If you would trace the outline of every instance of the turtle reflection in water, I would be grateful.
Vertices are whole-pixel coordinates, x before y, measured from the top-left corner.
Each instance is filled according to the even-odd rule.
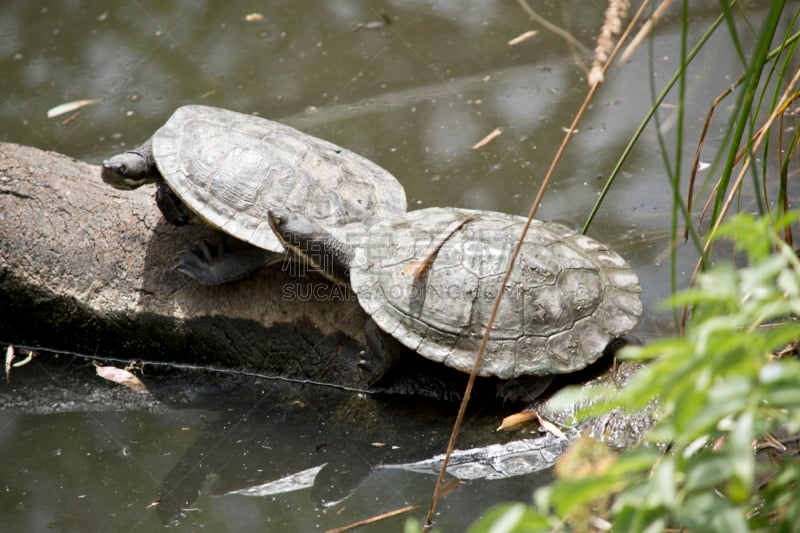
[[[372,351],[386,350],[386,334],[425,357],[463,372],[470,372],[510,258],[527,219],[502,213],[451,208],[428,208],[375,224],[369,231],[343,241],[300,213],[285,209],[272,209],[269,221],[286,248],[298,253],[336,283],[349,284],[361,305],[384,334],[380,343],[368,334]],[[477,374],[508,380],[541,375],[535,395],[546,387],[553,375],[575,372],[598,360],[608,345],[632,329],[642,312],[638,277],[623,258],[599,242],[560,225],[534,220],[523,242],[497,315]]]
[[[237,239],[236,253],[230,253],[223,242],[214,248],[203,242],[196,250],[182,253],[178,269],[204,284],[216,284],[244,277],[267,264],[283,260],[286,252],[268,225],[268,209],[279,207],[298,212],[336,235],[355,226],[367,228],[377,221],[402,214],[407,209],[404,189],[390,173],[360,155],[282,124],[254,116],[208,106],[191,105],[180,107],[154,135],[137,148],[117,155],[103,162],[102,179],[116,188],[127,190],[149,183],[157,184],[156,201],[167,222],[177,225],[198,220]]]

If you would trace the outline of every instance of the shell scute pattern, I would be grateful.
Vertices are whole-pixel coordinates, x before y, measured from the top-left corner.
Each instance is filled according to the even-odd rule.
[[[408,213],[401,222],[383,222],[374,227],[376,236],[368,236],[360,250],[351,272],[351,282],[361,304],[381,328],[424,356],[466,372],[470,371],[504,274],[525,219],[499,213],[449,208],[432,208]],[[584,367],[600,356],[608,343],[631,329],[641,313],[640,290],[636,276],[624,260],[603,244],[556,224],[533,221],[503,296],[479,374],[508,378],[526,374],[548,374],[570,372]],[[447,233],[459,218],[467,221],[451,233]]]
[[[152,141],[154,159],[167,183],[190,209],[211,225],[222,229],[235,237],[265,249],[279,251],[284,250],[267,223],[269,208],[280,207],[301,212],[323,226],[335,231],[345,225],[357,222],[369,227],[378,221],[405,213],[406,205],[404,189],[391,174],[360,155],[282,124],[254,116],[206,106],[182,106],[154,135]]]

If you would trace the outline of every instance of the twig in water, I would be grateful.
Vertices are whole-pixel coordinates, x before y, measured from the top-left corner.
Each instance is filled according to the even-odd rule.
[[[343,533],[362,526],[370,524],[408,512],[416,509],[420,506],[410,505],[405,507],[384,513],[359,521],[352,523],[348,525],[328,530],[324,533]]]
[[[514,46],[519,44],[533,37],[538,34],[538,31],[527,31],[520,35],[508,41],[508,46]]]
[[[474,145],[470,148],[473,150],[477,150],[488,144],[490,142],[495,138],[502,134],[502,128],[498,127],[488,134]]]

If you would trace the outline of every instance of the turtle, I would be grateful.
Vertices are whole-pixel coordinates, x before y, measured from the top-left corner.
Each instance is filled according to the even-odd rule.
[[[299,213],[280,208],[271,211],[269,221],[286,248],[307,259],[311,266],[336,283],[349,285],[364,309],[381,331],[424,357],[463,372],[470,372],[511,257],[526,223],[526,218],[498,212],[458,208],[436,207],[407,212],[397,218],[380,222],[367,231],[343,241]],[[484,352],[477,374],[511,380],[525,376],[543,376],[541,383],[545,388],[553,375],[573,373],[598,360],[608,346],[633,328],[642,312],[639,279],[628,263],[608,246],[557,223],[533,220],[521,245]]]
[[[255,116],[203,105],[187,105],[178,108],[152,137],[136,148],[111,157],[102,163],[102,179],[117,189],[130,190],[149,183],[157,184],[156,201],[166,220],[176,226],[198,221],[223,232],[240,243],[230,247],[225,239],[215,248],[205,242],[181,255],[177,268],[203,284],[216,284],[244,277],[266,265],[285,259],[285,250],[267,222],[268,209],[279,207],[295,210],[335,234],[352,226],[368,228],[378,221],[404,213],[406,209],[405,191],[394,176],[373,162],[351,151],[283,124]]]

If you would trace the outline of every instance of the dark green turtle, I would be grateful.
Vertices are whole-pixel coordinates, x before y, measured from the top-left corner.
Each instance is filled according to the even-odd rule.
[[[272,210],[269,222],[286,247],[301,255],[334,281],[350,285],[359,302],[379,328],[423,356],[464,372],[470,372],[505,271],[527,219],[502,213],[451,208],[432,208],[409,212],[393,220],[380,222],[365,232],[353,232],[343,241],[301,214],[285,209]],[[478,375],[505,379],[570,373],[586,367],[600,357],[609,344],[632,329],[642,311],[638,278],[626,261],[607,246],[563,226],[534,220],[523,242],[486,347]]]
[[[217,252],[203,245],[196,251],[183,254],[178,268],[203,283],[212,284],[242,277],[270,262],[283,260],[285,250],[268,225],[268,210],[279,207],[298,212],[336,235],[353,227],[368,227],[380,220],[404,213],[406,208],[405,190],[390,173],[363,157],[343,148],[285,125],[255,116],[207,106],[189,105],[178,108],[162,127],[138,148],[117,155],[103,162],[102,179],[114,187],[128,190],[149,183],[158,184],[156,197],[159,208],[169,222],[180,225],[196,219],[252,246],[238,246],[238,254],[215,258]]]

